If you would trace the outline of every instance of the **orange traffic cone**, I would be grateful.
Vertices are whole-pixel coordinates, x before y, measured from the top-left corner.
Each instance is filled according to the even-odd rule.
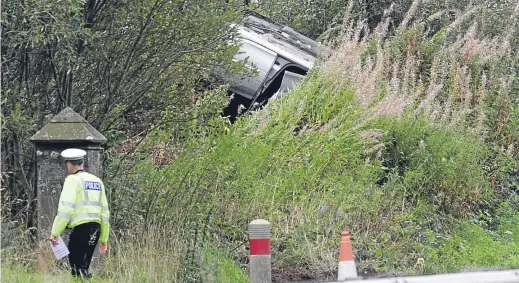
[[[357,272],[351,243],[350,238],[350,232],[342,232],[342,236],[340,244],[339,258],[338,275],[338,281],[349,279],[357,278]]]

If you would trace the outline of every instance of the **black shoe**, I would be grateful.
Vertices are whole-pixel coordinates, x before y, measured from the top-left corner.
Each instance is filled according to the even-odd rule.
[[[81,269],[76,270],[78,271],[74,270],[72,272],[73,277],[77,278],[78,279],[90,279],[92,278],[92,274],[87,271],[89,270]]]

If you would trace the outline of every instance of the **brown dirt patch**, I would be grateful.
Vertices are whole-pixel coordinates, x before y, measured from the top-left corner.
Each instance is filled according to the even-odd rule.
[[[313,281],[322,282],[333,281],[337,279],[337,270],[333,271],[315,270],[311,270],[303,268],[289,267],[286,268],[272,267],[272,283],[304,282],[309,282]],[[392,277],[395,275],[377,272],[374,268],[369,266],[365,268],[359,269],[357,270],[359,279],[376,278],[381,278]],[[249,264],[242,264],[241,266],[249,272]]]
[[[336,280],[336,271],[334,272],[319,270],[311,270],[300,268],[272,268],[272,283],[299,282],[310,281],[314,281],[323,282]],[[368,267],[357,271],[360,278],[378,278],[391,277],[390,275],[377,272],[374,268]]]
[[[307,281],[312,280],[321,281],[325,281],[334,279],[334,273],[317,270],[310,270],[298,268],[285,268],[281,269],[277,268],[272,268],[272,283],[279,283],[299,281]]]

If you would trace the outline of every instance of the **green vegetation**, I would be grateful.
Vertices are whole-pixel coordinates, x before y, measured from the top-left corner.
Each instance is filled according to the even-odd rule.
[[[508,20],[511,27],[517,27],[519,8],[506,1],[507,8],[468,7],[454,20],[422,20],[423,10],[411,8],[406,15],[410,20],[388,33],[383,22],[369,34],[361,34],[358,26],[346,24],[341,36],[333,42],[335,53],[315,68],[298,87],[280,100],[271,101],[266,107],[242,118],[231,127],[225,119],[210,114],[211,108],[203,103],[219,103],[218,92],[189,110],[207,118],[187,122],[179,126],[170,121],[153,128],[139,143],[130,139],[111,153],[106,182],[112,190],[113,221],[116,225],[110,253],[104,260],[98,276],[107,282],[172,282],[246,282],[247,242],[246,226],[252,219],[262,218],[272,222],[272,251],[274,268],[303,269],[316,277],[336,274],[340,231],[350,231],[359,270],[378,273],[423,274],[458,271],[471,268],[519,267],[519,203],[516,195],[519,148],[519,114],[516,102],[519,97],[519,61],[517,29],[500,30],[484,19]],[[12,257],[1,265],[12,282],[18,281],[24,262],[35,281],[57,273],[54,266],[34,274],[31,261]],[[16,254],[16,248],[3,248],[2,256]]]

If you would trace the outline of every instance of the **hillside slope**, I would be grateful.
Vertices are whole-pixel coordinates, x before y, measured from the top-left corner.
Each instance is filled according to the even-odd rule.
[[[274,267],[288,273],[304,273],[306,277],[331,278],[336,274],[340,231],[351,230],[359,272],[407,274],[447,272],[479,267],[518,267],[519,236],[516,189],[517,185],[517,151],[519,112],[513,101],[519,98],[517,31],[510,29],[490,32],[488,24],[480,20],[477,8],[469,9],[456,20],[429,36],[431,26],[419,22],[408,27],[404,25],[392,37],[386,34],[388,21],[384,22],[370,35],[363,34],[363,26],[351,25],[334,44],[335,53],[313,70],[301,85],[280,100],[271,101],[267,107],[241,119],[230,128],[218,118],[191,147],[158,170],[149,158],[141,163],[127,182],[140,188],[139,198],[148,199],[152,196],[155,204],[144,209],[147,218],[158,225],[174,223],[193,240],[184,245],[187,258],[196,267],[198,248],[207,244],[215,246],[237,262],[247,265],[246,224],[256,218],[266,219],[273,224],[272,250]],[[516,28],[518,7],[514,13],[500,16]],[[187,273],[199,274],[200,265]],[[147,143],[156,146],[159,137]]]

